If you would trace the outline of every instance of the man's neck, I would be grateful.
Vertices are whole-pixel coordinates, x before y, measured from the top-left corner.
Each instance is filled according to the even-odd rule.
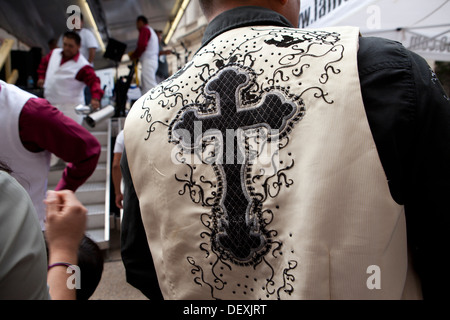
[[[63,63],[73,59],[76,63],[77,60],[78,62],[79,52],[76,54],[72,56],[69,56],[71,57],[65,55],[63,51],[61,52],[62,56],[61,63],[62,65]]]

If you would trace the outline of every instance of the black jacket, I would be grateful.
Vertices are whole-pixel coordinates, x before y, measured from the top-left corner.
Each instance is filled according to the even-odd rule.
[[[449,296],[450,281],[444,263],[448,249],[448,238],[450,207],[447,200],[450,195],[450,103],[434,73],[423,58],[405,49],[400,43],[380,38],[360,37],[358,56],[358,64],[362,95],[369,123],[381,161],[387,177],[393,199],[399,204],[405,205],[409,251],[414,267],[421,279],[424,299],[442,299]],[[140,215],[139,202],[135,194],[127,163],[126,154],[123,155],[122,168],[125,185],[124,212],[122,227],[122,257],[125,265],[128,282],[140,290],[151,299],[162,299],[144,229]],[[242,7],[225,12],[215,18],[206,29],[203,40],[203,46],[220,33],[239,27],[257,25],[291,26],[285,18],[274,12],[260,7]]]

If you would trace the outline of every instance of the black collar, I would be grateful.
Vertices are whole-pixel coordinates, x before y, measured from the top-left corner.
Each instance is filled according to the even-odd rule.
[[[220,14],[211,21],[205,31],[202,41],[202,47],[209,43],[214,38],[220,34],[235,28],[250,26],[259,26],[264,25],[288,27],[293,28],[292,24],[283,16],[276,12],[266,8],[255,6],[243,6],[241,7],[234,8]]]

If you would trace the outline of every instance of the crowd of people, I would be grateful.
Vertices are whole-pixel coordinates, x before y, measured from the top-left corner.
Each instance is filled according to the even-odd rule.
[[[74,194],[95,171],[101,152],[100,142],[83,126],[83,116],[74,111],[77,105],[90,105],[92,112],[101,108],[100,102],[104,93],[101,87],[101,82],[94,69],[94,59],[98,45],[92,32],[84,27],[84,20],[82,14],[80,28],[66,31],[58,40],[49,41],[50,52],[43,57],[37,70],[38,77],[37,86],[43,89],[43,98],[38,97],[16,86],[0,80],[0,100],[4,113],[1,119],[1,133],[7,139],[2,139],[3,152],[0,158],[1,200],[0,224],[2,241],[0,267],[1,299],[70,299],[87,300],[94,292],[101,278],[103,270],[103,254],[97,244],[85,234],[87,210]],[[142,63],[144,69],[142,87],[148,86],[147,79],[152,79],[151,86],[156,85],[156,68],[152,67],[155,60],[158,65],[160,47],[158,37],[143,17],[138,17],[138,30],[145,26],[144,35],[140,36],[133,59]],[[48,190],[47,179],[51,166],[63,165],[63,173],[54,190]],[[120,157],[114,161],[112,179],[114,183],[120,183]],[[115,200],[118,208],[122,208],[120,187]],[[74,287],[70,288],[66,283],[74,276]],[[120,141],[120,134],[116,143],[115,153]],[[74,272],[67,274],[68,268]],[[146,71],[154,74],[147,76]],[[157,52],[156,58],[151,52]]]
[[[135,50],[128,54],[133,61],[142,63],[141,97],[129,111],[124,129],[117,135],[111,172],[116,206],[124,211],[121,226],[121,252],[128,282],[152,300],[175,299],[447,299],[449,280],[437,271],[447,248],[448,210],[447,195],[450,191],[450,100],[425,60],[396,42],[380,38],[360,36],[358,28],[340,27],[323,30],[298,29],[300,0],[198,0],[208,22],[200,48],[186,66],[167,81],[168,73],[163,57],[172,52],[161,48],[160,32],[154,30],[143,15],[135,19],[139,35]],[[44,98],[37,97],[13,85],[0,81],[0,137],[0,244],[0,299],[89,299],[99,283],[103,269],[102,251],[85,235],[87,210],[74,194],[95,170],[100,155],[101,145],[82,124],[82,118],[74,112],[74,105],[87,103],[98,110],[104,91],[92,65],[97,45],[87,29],[65,31],[59,44],[43,58],[38,70],[39,86],[43,88]],[[67,164],[55,190],[46,191],[52,153]],[[369,270],[381,273],[381,278],[370,277]],[[75,278],[81,269],[81,288]],[[267,152],[271,161],[262,161]]]
[[[2,139],[1,174],[1,230],[2,241],[0,266],[2,287],[0,295],[2,299],[71,299],[87,300],[96,289],[103,271],[103,254],[97,244],[85,234],[87,210],[75,196],[75,192],[94,173],[100,156],[101,148],[99,141],[82,125],[82,119],[74,111],[74,106],[85,103],[84,88],[88,84],[92,97],[91,105],[97,110],[103,91],[100,87],[100,81],[88,60],[80,54],[81,38],[77,31],[66,31],[63,37],[63,48],[56,48],[43,58],[38,70],[39,79],[38,86],[44,87],[44,98],[40,98],[13,85],[0,81],[0,100],[4,113],[1,119],[1,130],[6,138]],[[54,190],[46,190],[52,155],[64,163],[63,173]],[[73,287],[68,285],[70,276],[74,276]],[[65,272],[68,268],[73,269],[73,274]]]

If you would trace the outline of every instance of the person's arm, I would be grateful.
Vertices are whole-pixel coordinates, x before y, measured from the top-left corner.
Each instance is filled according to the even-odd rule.
[[[85,83],[90,89],[92,98],[91,100],[91,104],[94,109],[98,109],[100,106],[100,101],[103,96],[104,92],[101,87],[101,82],[95,73],[95,71],[90,65],[86,65],[76,74],[76,79]]]
[[[159,53],[160,57],[162,55],[168,55],[173,53],[173,50],[167,49],[163,50],[160,50]]]
[[[115,203],[118,208],[123,209],[123,205],[122,203],[123,199],[123,195],[121,189],[121,184],[122,176],[121,171],[120,164],[122,153],[114,153],[112,167],[112,176],[115,194]]]
[[[47,150],[68,163],[64,171],[61,179],[55,189],[56,190],[68,189],[74,191],[88,179],[96,168],[101,151],[101,146],[97,139],[86,129],[68,117],[50,104],[47,100],[39,98],[32,98],[24,105],[19,118],[19,134],[24,147],[31,152],[38,152]]]
[[[47,283],[47,260],[46,247],[34,205],[29,195],[22,185],[6,171],[2,171],[2,166],[0,163],[0,300],[50,300]]]
[[[121,227],[121,254],[125,269],[127,282],[141,291],[147,297],[152,300],[163,300],[163,298],[159,285],[151,253],[148,244],[146,234],[141,217],[139,202],[133,184],[127,161],[126,150],[124,150],[121,160],[122,175],[124,183],[124,195],[123,206],[124,212]]]
[[[358,56],[358,66],[365,109],[380,159],[384,169],[393,199],[399,204],[405,206],[405,212],[409,252],[414,268],[421,280],[424,298],[429,299],[441,298],[449,294],[447,288],[450,284],[450,279],[435,271],[441,263],[442,255],[448,248],[447,234],[450,227],[449,215],[450,209],[448,198],[450,191],[450,103],[437,79],[424,59],[406,50],[399,43],[378,38],[361,38]]]
[[[448,233],[450,226],[450,206],[448,201],[450,192],[450,102],[449,98],[445,93],[436,76],[424,59],[411,52],[412,70],[416,90],[417,109],[415,114],[416,122],[414,138],[415,144],[409,156],[405,186],[408,194],[405,199],[405,207],[408,226],[408,236],[411,246],[413,262],[421,278],[423,291],[425,299],[449,299],[450,295],[447,289],[450,285],[450,279],[435,271],[441,265],[442,254],[447,251],[449,246]]]
[[[124,134],[122,129],[116,137],[114,145],[113,154],[114,154],[113,158],[112,169],[112,177],[115,193],[115,203],[118,208],[123,209],[122,200],[123,202],[123,196],[121,188],[121,183],[122,177],[120,165],[122,155],[124,148]]]
[[[91,30],[84,28],[82,28],[80,32],[80,36],[82,36],[82,43],[84,43],[88,49],[88,57],[86,57],[89,63],[92,64],[95,58],[96,51],[98,47],[99,46],[94,34],[93,34]]]
[[[37,70],[38,78],[37,86],[42,88],[44,84],[45,80],[46,73],[48,66],[49,61],[53,50],[51,52],[42,58],[39,65]]]
[[[45,237],[47,241],[49,254],[49,268],[47,276],[47,282],[49,286],[50,295],[53,300],[76,300],[76,286],[69,288],[68,283],[69,279],[72,275],[72,270],[69,274],[67,271],[69,267],[61,263],[65,263],[76,266],[78,262],[77,256],[79,247],[85,231],[87,218],[86,214],[87,210],[79,201],[71,191],[66,190],[62,191],[49,191],[45,201],[47,209]]]
[[[139,32],[139,36],[136,49],[133,52],[130,57],[130,58],[134,60],[139,59],[144,51],[145,51],[149,41],[150,41],[151,34],[150,30],[146,27],[143,27]]]
[[[96,52],[96,48],[89,48],[88,51],[89,53],[88,62],[92,64],[92,63],[94,60]]]

